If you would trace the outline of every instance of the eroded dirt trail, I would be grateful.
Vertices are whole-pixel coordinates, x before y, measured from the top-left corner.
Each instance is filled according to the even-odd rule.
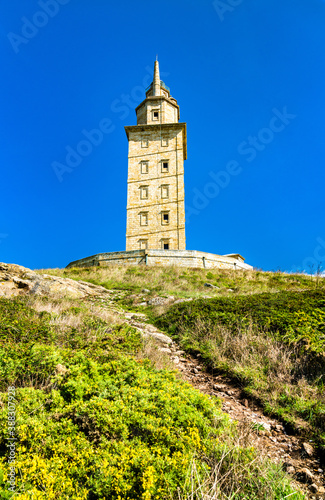
[[[308,499],[325,500],[325,490],[324,471],[315,453],[313,443],[300,436],[289,435],[282,423],[263,414],[262,408],[242,394],[241,390],[226,377],[206,372],[200,362],[200,357],[190,356],[180,349],[177,343],[153,326],[145,322],[147,317],[143,314],[124,313],[124,317],[126,322],[135,327],[146,337],[154,338],[162,355],[168,356],[180,373],[183,379],[205,394],[216,396],[222,400],[222,410],[233,419],[250,428],[251,432],[252,445],[276,463],[282,462],[286,470],[304,491]]]

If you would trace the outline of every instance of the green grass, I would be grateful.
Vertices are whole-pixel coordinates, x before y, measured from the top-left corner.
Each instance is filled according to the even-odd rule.
[[[142,500],[190,498],[201,500],[212,487],[218,488],[218,498],[279,500],[288,495],[297,500],[305,498],[302,494],[294,491],[280,466],[272,465],[260,457],[258,452],[246,442],[235,425],[220,410],[220,403],[214,398],[209,398],[175,377],[173,371],[157,370],[148,359],[142,358],[143,342],[136,330],[120,322],[113,314],[110,318],[103,304],[99,305],[78,299],[16,298],[12,299],[0,299],[0,391],[0,458],[3,471],[0,475],[1,498],[12,498],[6,484],[8,470],[6,442],[8,386],[16,386],[17,428],[17,499],[83,499]]]

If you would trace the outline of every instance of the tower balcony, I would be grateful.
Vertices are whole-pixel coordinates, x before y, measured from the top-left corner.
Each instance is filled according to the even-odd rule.
[[[170,89],[161,79],[160,82],[160,86],[169,92],[170,95]],[[151,82],[151,84],[145,89],[146,93],[153,87],[153,82]]]

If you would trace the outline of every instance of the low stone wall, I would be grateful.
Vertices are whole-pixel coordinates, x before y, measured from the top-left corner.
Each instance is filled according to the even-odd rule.
[[[244,263],[244,258],[237,254],[225,255],[218,255],[199,251],[183,250],[134,250],[130,251],[126,251],[103,253],[95,255],[69,263],[66,268],[77,267],[106,266],[111,265],[118,265],[122,264],[131,265],[166,266],[172,266],[193,268],[220,269],[237,269],[250,270],[254,267]]]

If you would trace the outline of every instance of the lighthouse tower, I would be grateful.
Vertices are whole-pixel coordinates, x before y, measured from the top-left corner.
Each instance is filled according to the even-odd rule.
[[[179,121],[180,117],[178,102],[170,95],[170,90],[160,78],[158,61],[155,60],[153,81],[146,90],[146,98],[136,107],[137,125],[125,127],[128,140],[128,180],[126,250],[98,254],[71,262],[67,267],[77,267],[121,265],[174,266],[180,267],[212,269],[253,270],[252,266],[244,263],[244,258],[238,253],[220,255],[194,250],[186,250],[185,241],[184,173],[184,161],[187,157],[186,124]]]
[[[146,91],[146,97],[136,109],[137,125],[125,127],[129,145],[128,154],[128,182],[126,250],[152,249],[169,250],[185,250],[185,220],[184,197],[184,161],[187,155],[186,134],[186,123],[179,123],[180,114],[177,102],[170,94],[170,90],[160,79],[159,64],[156,59],[154,67],[154,74],[153,81]]]

